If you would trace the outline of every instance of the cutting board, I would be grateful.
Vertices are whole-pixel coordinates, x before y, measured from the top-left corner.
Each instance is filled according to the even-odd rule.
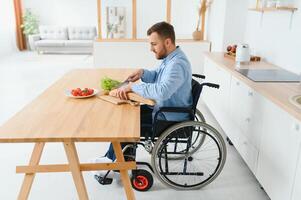
[[[151,99],[147,99],[142,97],[135,93],[131,92],[127,93],[128,98],[133,101],[148,105],[153,106],[157,103],[155,101]],[[116,97],[116,90],[111,90],[113,91],[110,91],[109,95],[116,98],[115,95]]]
[[[116,97],[111,96],[107,95],[101,95],[97,97],[103,100],[117,105],[124,104],[129,104],[135,106],[141,105],[140,104],[139,102],[135,102],[128,100],[123,100]]]
[[[130,103],[130,101],[126,100],[119,99],[119,98],[107,95],[101,95],[97,97],[103,100],[117,105]]]

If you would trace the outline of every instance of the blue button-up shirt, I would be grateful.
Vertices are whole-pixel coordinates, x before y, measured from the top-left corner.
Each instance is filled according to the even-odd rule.
[[[182,50],[178,46],[174,51],[169,54],[162,62],[158,68],[154,70],[146,70],[145,68],[141,78],[142,82],[134,85],[132,85],[132,90],[143,97],[155,100],[156,104],[154,107],[153,115],[161,107],[188,107],[192,105],[192,100],[191,85],[192,77],[191,66],[186,56]],[[188,114],[164,113],[165,119],[175,121],[180,121],[188,119]]]

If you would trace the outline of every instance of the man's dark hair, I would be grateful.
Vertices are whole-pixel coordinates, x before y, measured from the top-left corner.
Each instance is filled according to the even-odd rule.
[[[153,25],[153,26],[148,29],[147,34],[149,36],[154,32],[156,32],[161,38],[165,39],[170,38],[173,44],[175,44],[175,34],[174,27],[170,24],[166,22],[160,22]]]

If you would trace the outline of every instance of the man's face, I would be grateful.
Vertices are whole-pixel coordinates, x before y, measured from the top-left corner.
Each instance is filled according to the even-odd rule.
[[[151,51],[153,51],[154,52],[157,59],[164,59],[167,55],[166,40],[162,39],[156,32],[154,32],[149,36],[149,40],[151,47]]]

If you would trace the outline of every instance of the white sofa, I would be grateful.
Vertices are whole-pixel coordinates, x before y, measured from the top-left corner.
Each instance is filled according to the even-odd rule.
[[[89,54],[93,54],[93,42],[96,37],[96,27],[70,27],[48,26],[39,26],[39,34],[29,36],[29,42],[30,46],[34,48],[39,53],[72,53]]]

